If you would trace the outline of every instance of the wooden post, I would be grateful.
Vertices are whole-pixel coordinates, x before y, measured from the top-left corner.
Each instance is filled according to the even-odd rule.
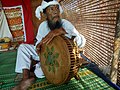
[[[117,82],[117,77],[118,69],[118,65],[120,54],[120,9],[118,12],[117,18],[116,29],[115,36],[114,49],[113,60],[112,61],[111,68],[110,77],[112,82],[116,84]]]
[[[0,13],[1,11],[2,10],[3,10],[2,4],[1,0],[0,1]]]
[[[0,8],[2,8],[2,5],[1,0],[0,1]]]

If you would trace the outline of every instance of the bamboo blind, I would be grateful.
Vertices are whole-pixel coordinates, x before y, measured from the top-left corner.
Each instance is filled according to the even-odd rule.
[[[115,41],[115,47],[116,45],[115,49],[115,53],[113,54],[117,53],[119,55],[114,57],[118,58],[118,68],[117,79],[117,83],[120,87],[120,7],[119,10],[117,14],[117,20],[116,31],[115,38],[116,36]],[[115,65],[117,63],[116,61]],[[118,49],[117,50],[117,48],[118,48]]]
[[[99,66],[107,66],[111,65],[112,56],[113,56],[115,33],[116,21],[117,11],[119,10],[120,4],[120,0],[63,0],[60,2],[64,10],[63,18],[64,17],[66,18],[74,24],[78,31],[84,35],[87,40],[87,42],[85,48],[85,55],[86,55]],[[120,66],[119,64],[118,76],[118,84],[120,84]]]
[[[117,82],[117,83],[120,87],[120,62],[118,64],[118,74],[117,77],[118,75]],[[120,58],[118,59],[120,60]]]

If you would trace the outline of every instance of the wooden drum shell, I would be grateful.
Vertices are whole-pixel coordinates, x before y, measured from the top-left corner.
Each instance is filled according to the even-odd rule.
[[[71,40],[64,36],[58,36],[54,38],[48,45],[44,44],[40,47],[42,47],[40,53],[41,67],[43,71],[46,78],[50,83],[58,85],[61,84],[68,82],[69,80],[77,74],[79,67],[80,63],[79,62],[79,57],[78,48],[75,43]]]

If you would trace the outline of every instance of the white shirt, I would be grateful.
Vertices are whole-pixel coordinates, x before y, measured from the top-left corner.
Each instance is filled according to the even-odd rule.
[[[75,36],[74,41],[76,41],[78,46],[81,48],[82,46],[83,48],[86,42],[86,40],[82,34],[80,34],[72,24],[72,22],[71,24],[68,20],[62,19],[62,26],[64,30],[65,30],[67,34],[65,34],[66,37],[71,38],[73,37],[71,36]],[[43,38],[51,31],[49,27],[48,26],[47,21],[43,21],[40,25],[38,29],[38,32],[36,38],[37,40],[36,45],[41,42],[42,38]]]

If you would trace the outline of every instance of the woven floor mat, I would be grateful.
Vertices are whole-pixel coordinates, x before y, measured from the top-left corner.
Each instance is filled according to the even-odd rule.
[[[46,78],[38,79],[36,81],[29,89],[30,90],[115,90],[110,86],[103,80],[92,72],[86,68],[81,68],[83,69],[79,69],[79,73],[78,73],[80,77],[80,80],[77,80],[73,78],[66,84],[58,85],[56,86],[47,82]],[[16,76],[16,73],[14,72],[15,66],[16,55],[16,51],[12,51],[8,52],[0,52],[0,90],[11,90],[11,88],[12,88],[18,84],[20,82],[15,82],[14,80]]]

